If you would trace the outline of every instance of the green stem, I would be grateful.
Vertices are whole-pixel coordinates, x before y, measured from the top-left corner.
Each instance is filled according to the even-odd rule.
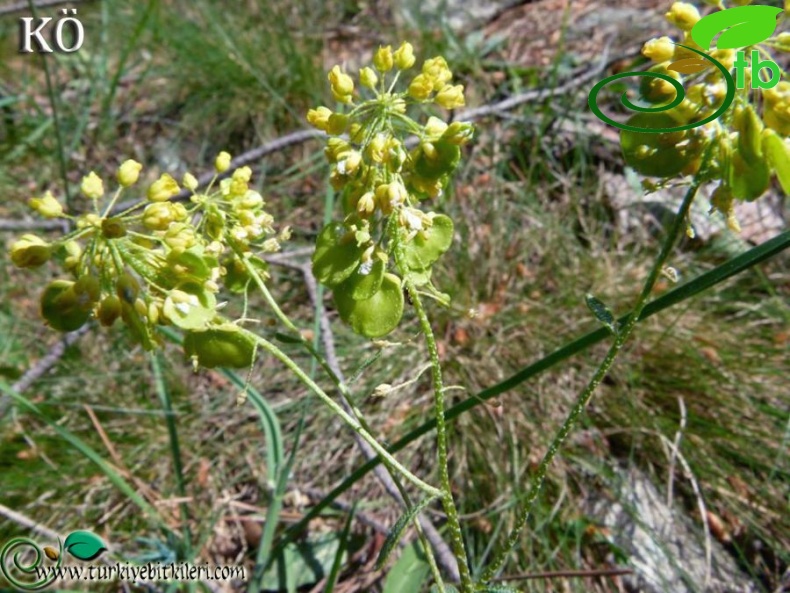
[[[349,414],[317,385],[290,357],[279,349],[276,345],[246,329],[239,328],[240,331],[254,341],[262,348],[273,355],[295,374],[298,379],[315,394],[339,417],[351,428],[355,431],[381,456],[385,463],[389,464],[401,474],[415,486],[431,496],[438,497],[444,496],[442,491],[428,484],[416,476],[407,469],[390,454],[386,450],[361,424],[358,420]]]
[[[408,276],[408,268],[405,264],[403,249],[399,239],[399,229],[395,228],[394,251],[397,265],[403,276],[405,285],[420,323],[428,348],[431,365],[434,396],[434,416],[436,420],[437,438],[437,456],[442,492],[441,498],[450,531],[450,543],[458,563],[461,588],[464,593],[473,591],[473,583],[469,567],[458,514],[452,494],[452,486],[449,474],[448,459],[448,442],[446,426],[444,388],[441,367],[436,340],[418,290]]]
[[[504,564],[512,550],[519,541],[521,532],[526,524],[542,486],[549,466],[578,419],[586,407],[600,383],[612,367],[618,355],[633,331],[639,319],[664,265],[681,231],[686,225],[686,219],[692,202],[701,182],[696,179],[689,188],[678,210],[656,260],[646,280],[635,306],[624,325],[617,333],[615,339],[606,356],[585,388],[579,396],[568,416],[554,438],[535,473],[528,493],[518,512],[516,523],[509,534],[505,545],[499,551],[492,562],[486,568],[481,577],[481,582],[488,583],[493,579]]]

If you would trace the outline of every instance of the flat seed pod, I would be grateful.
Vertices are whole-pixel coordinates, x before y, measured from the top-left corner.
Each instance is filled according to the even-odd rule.
[[[335,292],[346,292],[355,300],[365,300],[374,296],[380,289],[384,277],[386,266],[383,260],[376,259],[367,274],[362,273],[363,266],[361,265],[352,274],[347,280],[333,289]]]
[[[434,217],[430,228],[420,232],[410,241],[404,245],[405,264],[412,270],[426,270],[451,246],[453,237],[453,224],[451,219],[447,216],[441,214]]]
[[[172,291],[165,300],[162,311],[173,324],[182,329],[189,330],[200,330],[205,329],[215,316],[216,300],[214,294],[204,289],[197,283],[187,283]]]
[[[622,130],[620,137],[621,145],[626,163],[641,175],[660,177],[672,177],[680,173],[700,155],[703,146],[689,137],[689,132],[667,132],[657,133]],[[640,113],[630,117],[626,124],[643,128],[670,128],[682,125],[667,113]]]
[[[40,303],[42,316],[50,327],[58,331],[67,332],[76,330],[87,322],[91,314],[91,307],[87,307],[74,290],[74,282],[63,280],[55,280],[49,284],[42,295]]]
[[[206,368],[223,367],[242,368],[250,366],[253,361],[254,343],[234,325],[224,325],[203,331],[190,331],[185,334],[183,345],[185,353],[190,357],[196,356],[199,364]]]
[[[748,162],[739,152],[735,152],[732,156],[729,173],[731,187],[733,196],[742,200],[753,201],[762,195],[767,189],[770,182],[770,170],[765,159]]]
[[[334,291],[334,298],[339,313],[342,319],[351,325],[352,329],[357,333],[369,338],[379,338],[389,333],[397,327],[403,314],[404,306],[404,298],[400,280],[397,276],[388,273],[384,275],[380,289],[371,298],[363,300],[354,300],[348,292]]]
[[[346,280],[355,270],[360,262],[363,251],[355,241],[340,242],[348,232],[342,223],[332,222],[324,227],[317,238],[316,247],[312,260],[313,264],[313,272],[317,280],[326,286],[334,287]]]

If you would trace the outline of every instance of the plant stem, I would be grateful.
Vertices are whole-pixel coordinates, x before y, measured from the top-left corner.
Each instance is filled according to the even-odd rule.
[[[381,456],[385,463],[389,464],[420,490],[433,497],[443,497],[443,492],[420,479],[407,469],[390,454],[386,450],[361,424],[358,420],[343,410],[341,406],[330,397],[286,354],[279,349],[276,345],[248,330],[239,327],[240,331],[254,341],[262,348],[273,355],[290,369],[301,382],[320,398],[327,406],[351,428],[359,434]]]
[[[486,583],[490,582],[505,563],[510,552],[519,541],[521,532],[525,526],[544,481],[548,468],[565,440],[589,402],[598,386],[609,371],[619,353],[634,329],[665,263],[681,231],[685,226],[689,209],[701,182],[695,179],[685,195],[656,260],[646,280],[635,306],[623,327],[619,329],[607,354],[584,390],[580,394],[571,411],[550,445],[534,475],[529,492],[518,512],[516,522],[507,539],[505,546],[500,549],[491,564],[487,566],[481,577],[481,582]]]

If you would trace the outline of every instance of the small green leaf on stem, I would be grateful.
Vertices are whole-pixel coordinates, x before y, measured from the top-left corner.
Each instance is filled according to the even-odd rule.
[[[585,297],[585,301],[587,306],[590,310],[600,322],[610,329],[613,335],[618,335],[618,326],[613,314],[609,308],[601,301],[591,294],[587,293]]]

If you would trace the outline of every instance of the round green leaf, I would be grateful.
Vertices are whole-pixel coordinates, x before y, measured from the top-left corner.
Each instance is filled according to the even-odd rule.
[[[435,180],[446,174],[451,173],[456,167],[460,159],[460,150],[459,146],[448,141],[439,139],[439,141],[433,143],[436,153],[433,158],[429,158],[425,152],[420,150],[415,162],[414,168],[417,174],[426,179]]]
[[[342,319],[351,325],[352,329],[357,333],[370,338],[376,338],[384,336],[396,328],[403,314],[404,306],[404,299],[400,279],[392,274],[385,274],[379,291],[374,294],[371,298],[363,300],[354,300],[348,291],[334,291],[334,298],[339,313]]]
[[[313,272],[317,280],[326,286],[334,287],[346,280],[354,271],[359,263],[364,250],[353,240],[343,241],[348,231],[342,223],[332,222],[324,227],[317,238],[316,247],[312,260],[313,264]]]
[[[237,325],[227,324],[203,331],[192,331],[185,334],[183,345],[185,353],[190,357],[196,356],[199,364],[204,367],[212,368],[217,367],[228,367],[241,368],[248,367],[252,364],[255,347],[254,342],[241,332]]]
[[[420,232],[410,241],[404,245],[405,264],[412,270],[424,270],[428,268],[451,246],[453,237],[453,222],[448,216],[440,214],[434,217],[432,226],[428,229]]]
[[[107,550],[108,548],[100,537],[88,531],[76,531],[69,534],[66,538],[64,544],[64,549],[77,559],[84,561],[89,561],[98,557],[102,552]]]
[[[334,292],[347,292],[355,300],[364,300],[373,297],[380,289],[386,269],[386,265],[383,260],[376,258],[367,274],[363,274],[363,265],[359,266],[346,281],[334,288]]]

